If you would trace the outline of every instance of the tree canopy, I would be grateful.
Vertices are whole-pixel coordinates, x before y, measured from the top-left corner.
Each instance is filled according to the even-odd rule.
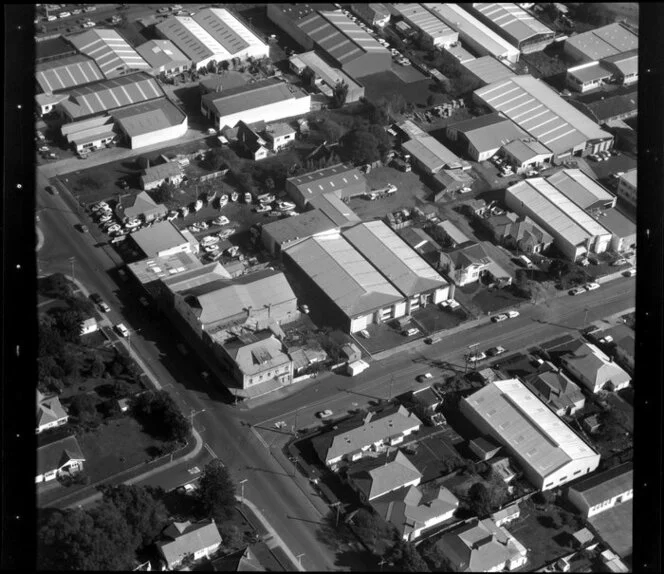
[[[416,546],[410,542],[405,542],[402,538],[395,534],[393,546],[388,550],[385,557],[392,563],[397,572],[430,572],[429,567],[420,554]]]
[[[235,498],[236,488],[227,469],[223,465],[220,460],[216,459],[206,465],[199,481],[198,498],[201,504],[203,512],[207,515],[211,515],[217,520],[221,522],[228,519],[231,515],[236,502]]]
[[[184,441],[189,435],[191,431],[191,426],[189,422],[183,415],[171,396],[165,391],[151,391],[140,394],[134,399],[133,408],[137,418],[142,419],[144,424],[155,435],[168,441]]]
[[[371,163],[380,159],[381,155],[379,148],[379,143],[374,135],[370,132],[363,129],[353,129],[343,136],[341,142],[348,155],[354,162],[363,163]]]
[[[334,107],[340,108],[346,103],[349,87],[347,83],[343,81],[337,83],[334,87],[333,92],[333,103]]]

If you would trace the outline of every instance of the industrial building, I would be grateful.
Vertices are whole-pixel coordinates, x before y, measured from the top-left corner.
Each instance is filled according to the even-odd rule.
[[[343,200],[336,196],[334,192],[329,192],[313,197],[308,203],[312,208],[320,210],[332,221],[339,227],[342,228],[361,222],[360,218]]]
[[[572,36],[565,40],[563,48],[565,54],[576,61],[595,61],[638,49],[638,36],[621,24],[616,23]]]
[[[518,49],[524,54],[540,51],[553,42],[556,33],[520,7],[514,3],[472,3],[469,7],[470,12]]]
[[[436,139],[429,135],[416,138],[401,144],[402,149],[411,155],[412,162],[420,168],[426,175],[433,175],[444,169],[462,169],[470,166]]]
[[[520,53],[519,49],[513,46],[457,4],[451,3],[425,3],[424,6],[435,13],[451,28],[459,33],[459,38],[463,44],[478,56],[491,55],[497,59],[515,63],[519,60]]]
[[[339,65],[342,70],[353,78],[357,78],[390,70],[392,63],[391,53],[372,36],[341,12],[329,12],[319,11],[308,16],[297,23],[298,28],[313,41],[314,45]]]
[[[484,434],[488,435],[501,444],[520,465],[525,475],[535,487],[541,490],[553,489],[594,471],[599,466],[600,456],[578,436],[552,411],[517,379],[491,382],[460,402],[460,411]]]
[[[616,201],[616,197],[580,169],[565,169],[557,172],[546,178],[549,183],[555,186],[558,190],[582,209],[589,211],[593,211],[609,209],[615,207]]]
[[[39,63],[35,66],[35,77],[39,86],[45,94],[49,94],[104,79],[103,74],[94,60],[82,54],[77,54],[55,60]]]
[[[321,237],[338,234],[339,229],[335,223],[331,220],[318,208],[295,217],[278,220],[262,226],[261,231],[261,239],[264,246],[273,256],[278,256],[283,249],[305,240],[309,237]]]
[[[389,23],[391,16],[390,9],[385,4],[379,3],[359,3],[349,6],[353,13],[371,26],[377,26],[382,28]]]
[[[150,259],[153,258],[168,257],[180,253],[196,253],[198,246],[198,241],[194,245],[189,238],[169,221],[157,222],[152,226],[147,228],[141,229],[131,234],[131,238],[136,245],[145,256]]]
[[[307,51],[314,50],[314,40],[306,34],[303,30],[299,28],[299,23],[313,14],[317,11],[335,11],[337,8],[331,3],[310,4],[306,3],[269,3],[267,6],[267,18],[276,25]]]
[[[634,482],[632,462],[628,462],[594,475],[576,483],[569,488],[567,498],[579,511],[584,519],[597,515],[633,498],[633,488]]]
[[[120,141],[126,144],[132,150],[181,138],[188,132],[188,119],[185,113],[166,97],[145,102],[138,103],[124,107],[111,113],[120,135]]]
[[[637,203],[637,167],[626,172],[619,177],[616,189],[616,195],[626,201],[630,205],[635,208]]]
[[[363,195],[368,191],[369,185],[364,175],[356,168],[351,165],[343,164],[338,164],[312,172],[286,179],[285,190],[299,208],[306,206],[313,198],[331,193],[341,200]]]
[[[555,161],[559,161],[572,155],[583,156],[610,149],[613,143],[613,136],[599,128],[595,123],[564,100],[551,88],[541,81],[529,75],[521,75],[491,84],[474,92],[473,97],[477,102],[503,114],[553,152]]]
[[[241,121],[250,124],[260,121],[269,122],[307,114],[311,109],[311,96],[293,85],[274,79],[270,79],[219,92],[208,93],[201,98],[201,112],[212,122],[216,130],[221,130],[226,127],[234,127]]]
[[[516,140],[524,140],[529,138],[528,134],[501,113],[492,113],[455,123],[446,128],[446,137],[451,141],[458,142],[459,147],[474,161],[484,161],[494,156],[504,145]]]
[[[236,58],[242,61],[251,57],[257,59],[269,56],[269,46],[244,25],[238,18],[225,9],[215,8],[204,8],[191,17],[172,16],[156,25],[156,30],[163,38],[172,42],[194,65],[198,69],[205,67],[212,61],[218,62],[229,61]]]
[[[450,46],[443,48],[443,52],[448,54],[454,58],[462,64],[464,64],[473,60],[477,58],[466,50],[459,44],[456,45]]]
[[[391,6],[412,28],[419,31],[422,36],[430,41],[436,47],[445,47],[457,43],[459,38],[459,33],[446,24],[436,12],[428,9],[425,4],[411,3],[396,3]]]
[[[553,158],[553,154],[548,148],[538,141],[532,138],[521,140],[515,140],[502,146],[499,154],[508,162],[517,174],[521,174],[533,168],[544,168],[551,164]]]
[[[137,47],[136,50],[149,65],[152,73],[156,75],[159,74],[172,75],[180,73],[190,68],[192,64],[191,60],[186,56],[169,40],[151,40]]]
[[[121,198],[114,210],[117,218],[122,222],[126,222],[140,217],[149,223],[155,220],[160,220],[166,217],[168,210],[165,205],[157,203],[151,198],[149,194],[144,191],[137,194],[129,194]]]
[[[203,267],[199,257],[193,253],[175,250],[172,254],[156,257],[147,257],[138,261],[126,264],[128,269],[142,287],[152,295],[155,300],[159,300],[164,292],[164,288],[161,280],[182,273]],[[189,241],[190,245],[197,246],[198,242],[192,236]],[[170,244],[164,244],[163,250],[170,250]],[[185,236],[190,233],[186,230],[182,230],[181,235]],[[226,278],[230,278],[229,273]]]
[[[634,49],[623,53],[607,57],[601,60],[602,65],[613,72],[615,81],[622,85],[628,85],[638,81],[638,50]]]
[[[606,68],[599,62],[594,61],[581,64],[572,68],[568,68],[566,76],[566,82],[567,86],[576,91],[583,93],[590,90],[598,88],[607,83],[613,78],[614,72]]]
[[[147,71],[151,66],[137,53],[117,31],[110,29],[99,29],[95,28],[72,36],[68,36],[68,40],[76,47],[79,52],[93,59],[107,79],[115,78],[136,71]]]
[[[117,136],[116,129],[111,117],[107,116],[98,116],[71,123],[65,124],[60,128],[61,133],[68,143],[76,152],[83,153],[87,150],[95,149],[99,149],[116,140]]]
[[[346,96],[346,103],[350,103],[358,101],[365,95],[365,88],[341,70],[333,68],[326,62],[314,51],[294,55],[290,57],[289,62],[290,67],[296,74],[301,75],[307,69],[311,70],[314,74],[313,82],[315,87],[332,101],[334,90],[337,85],[342,83],[348,85],[348,90]]]
[[[607,92],[588,93],[581,95],[570,101],[574,107],[578,109],[590,119],[599,125],[603,125],[631,118],[637,116],[638,112],[638,90],[637,86],[626,86]]]
[[[508,67],[492,56],[483,56],[479,58],[474,58],[466,62],[460,62],[461,67],[468,72],[483,86],[502,80],[508,79],[516,74]]]

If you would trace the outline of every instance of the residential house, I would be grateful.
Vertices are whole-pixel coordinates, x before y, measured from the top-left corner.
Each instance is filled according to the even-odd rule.
[[[363,503],[368,503],[377,498],[399,489],[420,484],[423,475],[404,454],[397,450],[392,457],[382,455],[375,458],[362,460],[356,463],[349,469],[347,477],[350,485],[358,494]]]
[[[413,391],[411,399],[415,405],[415,408],[422,417],[429,417],[434,414],[439,407],[443,404],[443,396],[436,391],[436,389],[431,386]]]
[[[508,484],[516,477],[516,473],[510,464],[510,459],[506,456],[504,457],[494,458],[488,462],[492,472],[494,474],[502,479],[504,483]]]
[[[328,356],[324,350],[320,349],[303,348],[293,349],[289,349],[288,353],[293,363],[293,372],[295,376],[302,374],[305,370],[314,365],[322,363],[327,360]]]
[[[214,554],[222,543],[222,539],[214,520],[208,519],[193,524],[189,521],[181,522],[174,522],[165,528],[162,535],[165,540],[157,543],[157,549],[164,560],[168,569],[174,569],[182,565],[185,559],[190,558],[195,561],[205,557],[209,557]]]
[[[471,242],[470,238],[456,225],[450,220],[445,220],[437,224],[437,229],[441,231],[448,242],[450,243],[451,247],[456,248]]]
[[[520,516],[520,508],[518,503],[514,503],[505,507],[498,511],[491,514],[491,518],[495,524],[499,527],[509,523],[519,518]]]
[[[296,130],[287,123],[283,122],[268,124],[263,132],[264,138],[272,151],[277,152],[295,141]]]
[[[629,375],[593,344],[581,343],[571,356],[563,357],[562,362],[567,371],[579,380],[591,393],[596,393],[602,389],[617,391],[627,387],[631,380]]]
[[[477,572],[512,571],[524,565],[527,561],[527,549],[502,526],[498,526],[490,519],[476,519],[443,535],[435,545],[447,559],[447,565],[453,572]]]
[[[494,457],[502,448],[500,444],[498,444],[488,436],[480,436],[469,441],[469,449],[482,461],[486,461]]]
[[[633,498],[633,462],[627,462],[611,469],[595,474],[570,486],[567,495],[568,499],[581,513],[586,519],[603,512]]]
[[[51,428],[59,427],[67,423],[68,419],[68,415],[62,406],[57,396],[49,397],[45,396],[37,389],[37,428],[35,432],[40,433]]]
[[[471,215],[481,216],[487,211],[488,207],[485,201],[481,199],[473,199],[468,201],[461,204],[465,211]]]
[[[213,571],[228,572],[265,572],[266,568],[252,551],[250,546],[245,547],[245,548],[212,561],[212,567]]]
[[[123,197],[116,207],[115,212],[116,216],[122,221],[126,221],[141,217],[143,217],[147,222],[166,217],[168,210],[165,205],[156,203],[145,191],[136,194],[132,194],[128,197]]]
[[[528,254],[540,253],[549,248],[554,238],[528,216],[521,216],[509,211],[500,215],[491,214],[487,217],[483,217],[479,220],[491,233],[495,242]]]
[[[525,378],[524,381],[527,387],[559,416],[567,415],[571,416],[584,407],[585,403],[585,399],[579,387],[561,372],[552,370],[546,372],[536,373]]]
[[[441,266],[443,270],[447,269],[448,276],[459,286],[464,286],[478,281],[481,275],[491,264],[491,260],[480,243],[475,243],[468,246],[460,248],[448,253],[441,253]]]
[[[459,501],[449,490],[442,486],[425,492],[419,486],[412,486],[399,489],[376,499],[372,500],[372,507],[382,518],[394,526],[402,539],[408,542],[412,542],[419,538],[424,531],[451,519],[459,506]]]
[[[86,335],[97,331],[98,327],[97,321],[92,317],[91,317],[84,320],[81,325],[81,335]]]
[[[388,445],[392,446],[402,443],[406,437],[418,431],[422,424],[421,420],[402,406],[398,407],[389,407],[378,413],[369,413],[360,421],[356,418],[338,425],[337,429],[323,434],[313,439],[313,446],[320,459],[329,467],[336,470],[341,461],[355,461],[372,452],[382,452]]]
[[[251,160],[256,161],[267,158],[268,154],[268,149],[266,140],[261,137],[257,132],[242,121],[239,121],[236,127],[238,128],[237,137],[238,141],[248,155]]]
[[[69,436],[65,438],[37,449],[37,468],[36,483],[47,482],[63,476],[71,476],[83,470],[83,465],[85,458],[75,437]]]

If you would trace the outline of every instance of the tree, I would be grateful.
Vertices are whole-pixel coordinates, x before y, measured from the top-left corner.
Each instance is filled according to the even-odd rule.
[[[162,501],[159,499],[160,491],[150,487],[144,487],[122,484],[114,486],[102,485],[99,489],[103,495],[103,500],[116,508],[128,525],[134,548],[146,547],[154,541],[166,525],[168,521],[168,512]]]
[[[385,558],[392,563],[396,571],[405,572],[430,572],[428,566],[420,554],[414,543],[406,542],[395,533],[393,546],[387,551]]]
[[[233,550],[238,549],[244,546],[244,535],[236,525],[227,523],[222,523],[219,527],[220,534],[225,548],[229,550]]]
[[[343,134],[343,128],[337,123],[331,120],[327,119],[325,121],[318,125],[318,129],[324,137],[328,143],[335,143],[339,141]]]
[[[45,295],[56,298],[65,299],[73,295],[73,290],[71,282],[67,279],[65,275],[61,273],[55,273],[43,279],[40,283],[40,292]]]
[[[267,191],[271,193],[275,190],[275,183],[272,177],[267,177],[264,182],[265,187]]]
[[[90,366],[89,373],[91,377],[96,378],[101,377],[106,370],[106,366],[103,360],[100,355],[96,354],[93,357],[92,362]]]
[[[85,316],[91,316],[94,314],[95,310],[94,304],[88,299],[84,298],[79,295],[72,295],[71,297],[67,297],[66,300],[69,306],[72,310],[76,311]]]
[[[176,195],[177,190],[177,186],[170,181],[164,181],[159,188],[153,191],[152,194],[155,200],[159,203],[164,204],[174,199]]]
[[[480,482],[477,482],[472,485],[468,491],[468,500],[470,508],[477,516],[482,517],[488,515],[491,511],[492,501],[490,492],[484,484]]]
[[[341,108],[346,102],[349,88],[348,84],[344,81],[340,81],[334,86],[333,91],[333,101],[334,107]]]
[[[303,71],[300,76],[302,80],[304,86],[309,88],[313,87],[315,82],[316,76],[315,72],[310,68],[306,67]]]
[[[230,518],[236,502],[235,498],[236,488],[227,469],[223,465],[220,460],[216,459],[206,465],[204,469],[199,482],[198,499],[206,515],[213,515],[214,518],[222,522]]]
[[[80,339],[82,327],[82,323],[84,319],[83,315],[78,311],[74,309],[55,309],[52,314],[56,322],[56,328],[64,341],[74,343],[80,343]]]
[[[341,142],[347,153],[354,163],[371,163],[380,159],[381,155],[378,148],[378,143],[374,135],[367,131],[358,129],[354,129],[344,135]]]
[[[395,93],[388,99],[386,108],[388,115],[392,117],[397,114],[402,114],[407,111],[407,107],[408,103],[400,93]]]
[[[137,417],[149,422],[148,426],[154,434],[166,440],[184,441],[191,433],[191,426],[188,420],[184,417],[172,398],[167,392],[162,390],[143,393],[135,398],[132,405],[132,409]]]
[[[74,416],[82,422],[85,422],[96,419],[97,415],[96,406],[97,402],[92,395],[85,393],[75,395],[69,406],[69,413]]]
[[[391,139],[389,135],[383,127],[374,124],[368,127],[368,132],[373,135],[376,140],[379,153],[383,155],[392,148],[392,143]]]

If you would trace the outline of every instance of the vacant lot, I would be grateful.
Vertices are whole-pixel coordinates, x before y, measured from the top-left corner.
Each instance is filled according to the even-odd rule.
[[[459,310],[453,311],[447,309],[441,309],[436,305],[431,304],[412,313],[413,318],[424,328],[427,333],[434,333],[442,330],[454,328],[462,322],[463,317]]]

